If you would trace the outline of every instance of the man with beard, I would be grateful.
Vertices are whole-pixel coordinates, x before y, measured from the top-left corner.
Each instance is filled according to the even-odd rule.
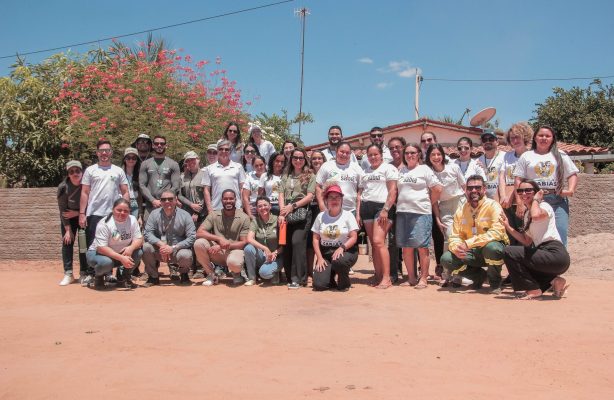
[[[378,127],[373,127],[370,132],[370,137],[371,143],[378,145],[382,148],[382,155],[384,163],[390,163],[393,159],[389,149],[384,143],[383,133],[382,128]],[[370,164],[365,153],[360,162],[362,169],[365,170],[369,168]]]
[[[143,162],[151,157],[152,141],[150,137],[146,133],[142,133],[138,135],[136,140],[132,143],[131,147],[136,148],[141,162]]]
[[[336,159],[336,153],[338,145],[342,142],[343,138],[341,127],[337,125],[334,125],[330,127],[328,132],[329,146],[328,148],[322,149],[322,152],[325,156],[327,161],[334,160]],[[356,157],[353,152],[352,152],[350,161],[357,163],[358,161]]]
[[[188,274],[193,262],[192,247],[195,241],[195,226],[190,214],[177,206],[177,198],[173,191],[166,190],[161,193],[160,200],[162,206],[153,210],[148,218],[144,231],[145,243],[143,247],[143,260],[148,278],[143,287],[148,287],[160,284],[158,271],[159,261],[177,265],[180,275],[179,283],[185,285],[191,284]]]
[[[165,155],[167,147],[166,138],[160,135],[155,135],[153,142],[153,157],[146,160],[141,164],[139,175],[139,186],[143,196],[146,201],[145,205],[144,218],[145,224],[149,215],[153,210],[161,207],[160,195],[165,191],[169,191],[174,194],[178,193],[181,185],[180,170],[178,163]]]
[[[490,130],[485,130],[481,136],[482,147],[485,153],[478,158],[478,163],[480,164],[486,175],[486,196],[494,199],[498,201],[498,196],[499,171],[504,161],[506,152],[498,150],[498,138],[494,132]]]
[[[442,256],[441,261],[447,276],[442,286],[447,286],[450,276],[454,286],[458,286],[463,275],[473,281],[472,289],[478,290],[481,288],[486,276],[488,277],[491,293],[497,294],[501,293],[501,268],[503,264],[503,250],[509,242],[505,229],[500,220],[503,211],[498,202],[485,196],[485,185],[484,178],[479,175],[473,175],[468,178],[465,193],[468,201],[456,211],[454,218],[452,233],[449,239],[449,251]],[[482,269],[487,267],[487,272]]]
[[[194,250],[198,261],[203,267],[207,276],[202,286],[211,286],[217,283],[217,278],[212,267],[211,262],[221,266],[227,266],[233,276],[233,283],[237,285],[243,283],[244,279],[241,274],[244,262],[244,248],[247,243],[247,237],[251,221],[248,215],[236,207],[237,194],[231,189],[227,189],[222,192],[222,199],[223,209],[211,212],[198,230]]]

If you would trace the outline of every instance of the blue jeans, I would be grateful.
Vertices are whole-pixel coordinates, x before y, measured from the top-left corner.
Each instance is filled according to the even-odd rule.
[[[554,194],[548,194],[544,196],[544,201],[551,205],[554,211],[556,227],[559,234],[562,242],[565,247],[567,247],[568,228],[569,222],[569,203],[567,198]]]
[[[258,273],[262,279],[270,279],[280,270],[281,258],[279,257],[275,260],[269,263],[266,262],[266,258],[263,250],[259,249],[249,243],[244,249],[244,255],[248,279],[252,280],[256,280],[256,272],[260,267]]]
[[[120,262],[109,257],[98,254],[95,250],[88,250],[86,255],[88,264],[90,268],[94,269],[96,276],[102,276],[107,274],[111,272],[114,267],[122,268],[122,264]],[[132,257],[134,261],[135,266],[139,265],[142,255],[142,249],[138,249],[132,253]],[[126,271],[131,271],[131,269],[126,269]]]

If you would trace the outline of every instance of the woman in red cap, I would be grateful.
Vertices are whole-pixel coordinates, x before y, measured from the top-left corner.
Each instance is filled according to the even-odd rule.
[[[358,258],[357,249],[355,245],[357,241],[357,233],[359,229],[356,219],[352,213],[342,209],[343,193],[338,185],[334,184],[325,189],[324,196],[326,210],[318,215],[312,227],[313,237],[313,246],[316,257],[316,261],[313,272],[313,290],[320,291],[335,288],[340,291],[348,291],[351,285],[349,274],[350,269],[356,262]]]

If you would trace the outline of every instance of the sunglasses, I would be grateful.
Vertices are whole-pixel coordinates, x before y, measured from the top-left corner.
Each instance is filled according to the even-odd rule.
[[[211,151],[207,151],[207,154],[210,155],[217,155],[217,151],[209,150]]]
[[[489,136],[481,138],[481,141],[484,142],[495,142],[497,139],[496,138],[491,136]]]
[[[256,151],[254,150],[247,150],[246,149],[245,154],[256,154]]]
[[[162,146],[166,145],[166,142],[153,142],[153,145],[156,146]]]
[[[70,169],[68,172],[69,175],[76,175],[81,173],[82,172],[81,169],[76,168],[74,169]]]
[[[474,186],[467,186],[467,190],[468,192],[477,191],[481,191],[483,187],[484,186],[478,185]]]
[[[238,130],[234,129],[230,129],[226,132],[231,133],[238,133]]]
[[[230,149],[228,148],[220,148],[219,147],[218,152],[230,152]]]
[[[172,202],[174,199],[174,197],[161,197],[160,200],[162,202]]]
[[[112,149],[98,149],[97,152],[100,153],[111,153],[112,151]]]
[[[299,161],[301,160],[305,160],[305,157],[296,156],[292,156],[292,159],[295,160]]]
[[[423,139],[422,138],[421,143],[432,142],[433,142],[433,139],[431,138],[427,139]]]
[[[371,138],[382,138],[383,136],[383,134],[373,134],[372,133]]]
[[[468,146],[458,146],[457,149],[459,151],[469,151],[470,149],[470,147]]]
[[[137,159],[137,157],[133,156],[129,156],[125,157],[125,160],[130,161],[136,161]]]
[[[535,192],[536,191],[532,188],[519,188],[515,191],[519,194],[524,194],[522,193],[530,194]]]

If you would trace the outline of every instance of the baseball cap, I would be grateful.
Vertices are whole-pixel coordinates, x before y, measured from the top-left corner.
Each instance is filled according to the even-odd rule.
[[[340,187],[340,186],[336,184],[329,185],[326,189],[324,193],[324,197],[329,197],[327,196],[331,193],[337,193],[343,196],[343,192]]]
[[[82,170],[82,163],[81,165],[80,161],[75,160],[71,160],[66,163],[66,170],[69,170],[70,168],[77,167]]]
[[[128,155],[129,154],[133,154],[137,156],[138,158],[138,153],[137,149],[136,149],[132,147],[127,147],[124,152],[124,157]]]
[[[487,137],[491,137],[498,138],[493,130],[484,130],[482,134],[481,133],[481,138]]]
[[[207,148],[207,152],[209,151],[213,151],[217,152],[218,148],[217,150],[217,145],[215,144],[209,144]]]
[[[195,151],[189,151],[185,153],[183,160],[185,161],[189,159],[198,159],[199,157]]]

